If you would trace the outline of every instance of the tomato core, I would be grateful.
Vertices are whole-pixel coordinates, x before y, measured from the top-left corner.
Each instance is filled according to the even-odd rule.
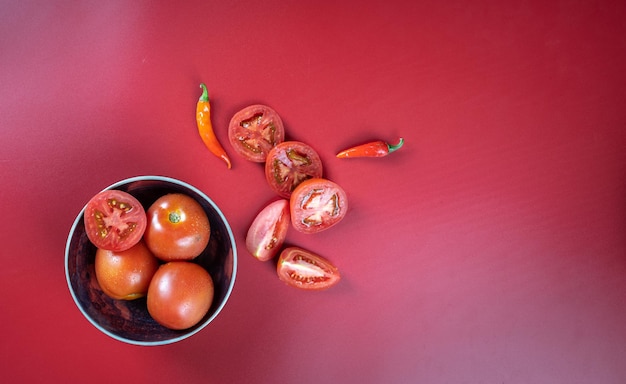
[[[126,222],[124,215],[132,209],[132,208],[129,204],[119,201],[113,198],[114,199],[108,199],[106,203],[109,208],[108,215],[99,210],[94,210],[94,219],[97,221],[98,233],[101,238],[106,238],[112,230],[115,230],[120,239],[125,239],[137,228],[137,222]]]
[[[175,224],[181,221],[181,216],[176,212],[170,212],[169,216],[168,218],[170,222]]]

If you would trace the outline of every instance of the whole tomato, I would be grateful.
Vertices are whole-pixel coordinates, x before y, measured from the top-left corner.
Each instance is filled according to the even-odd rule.
[[[186,329],[195,325],[206,315],[213,301],[214,291],[213,280],[207,271],[199,265],[189,261],[174,261],[162,265],[154,275],[150,284],[147,295],[147,308],[152,318],[160,324],[168,328],[178,330]]]
[[[146,244],[156,257],[164,261],[183,260],[189,260],[198,256],[207,247],[210,236],[210,223],[206,213],[201,205],[194,199],[188,195],[177,193],[173,193],[162,196],[151,205],[147,212],[147,225],[144,235]]]
[[[97,249],[95,259],[95,268],[96,278],[103,292],[114,299],[131,300],[145,296],[153,276],[159,267],[160,263],[149,250],[146,246],[143,241],[141,241],[129,249],[124,251],[113,251],[101,249]]]

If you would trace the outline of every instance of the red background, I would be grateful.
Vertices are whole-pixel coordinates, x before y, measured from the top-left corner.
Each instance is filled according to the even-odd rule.
[[[52,2],[2,1],[0,16],[0,181],[2,265],[0,269],[0,366],[3,380],[16,381],[267,383],[625,383],[626,375],[626,4],[619,1],[297,1],[159,1]],[[83,317],[71,299],[64,275],[64,246],[74,218],[92,194],[123,178],[152,174],[179,178],[203,190],[222,208],[234,231],[239,252],[238,277],[229,303],[211,325],[188,340],[164,347],[140,347],[123,344],[102,334]],[[341,284],[326,292],[304,292],[286,286],[277,279],[270,263],[259,263],[245,251],[244,235],[255,214],[275,196],[266,185],[261,165],[240,160],[228,145],[226,128],[233,113],[254,102],[273,106],[285,121],[288,138],[304,141],[319,150],[327,176],[343,186],[350,197],[350,212],[340,226],[310,237],[290,231],[287,242],[315,251],[333,261],[343,273]],[[233,158],[233,170],[207,152],[197,134],[193,115],[201,81],[209,84],[216,133]],[[402,135],[406,147],[386,158],[373,160],[338,160],[333,154],[350,145],[379,138],[392,142]]]

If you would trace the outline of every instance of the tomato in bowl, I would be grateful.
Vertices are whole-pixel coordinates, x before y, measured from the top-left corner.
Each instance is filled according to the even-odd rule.
[[[211,278],[213,286],[213,295],[211,304],[205,315],[194,325],[184,329],[174,329],[166,327],[155,320],[147,310],[147,297],[141,297],[134,300],[120,300],[110,297],[100,286],[96,276],[95,263],[97,248],[87,235],[85,229],[85,207],[78,214],[72,226],[66,243],[65,254],[65,272],[69,290],[74,301],[80,311],[88,321],[103,333],[119,341],[136,345],[156,346],[170,344],[187,338],[197,333],[213,321],[225,306],[234,286],[237,267],[237,251],[233,233],[227,220],[216,204],[204,193],[192,185],[176,179],[159,176],[139,176],[120,181],[109,186],[105,190],[121,191],[132,195],[140,202],[146,211],[160,197],[168,194],[177,193],[187,195],[199,203],[209,219],[211,231],[208,244],[198,256],[188,262],[194,263],[206,270]]]

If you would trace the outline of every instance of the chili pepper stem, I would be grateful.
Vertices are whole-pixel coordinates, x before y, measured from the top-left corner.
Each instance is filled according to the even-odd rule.
[[[205,84],[203,83],[201,83],[199,87],[203,89],[203,91],[200,98],[199,97],[199,101],[204,102],[209,102],[208,91],[208,90]]]
[[[388,148],[388,153],[391,153],[399,149],[403,146],[404,142],[404,140],[403,138],[399,138],[399,142],[397,144],[393,145],[387,144]]]

